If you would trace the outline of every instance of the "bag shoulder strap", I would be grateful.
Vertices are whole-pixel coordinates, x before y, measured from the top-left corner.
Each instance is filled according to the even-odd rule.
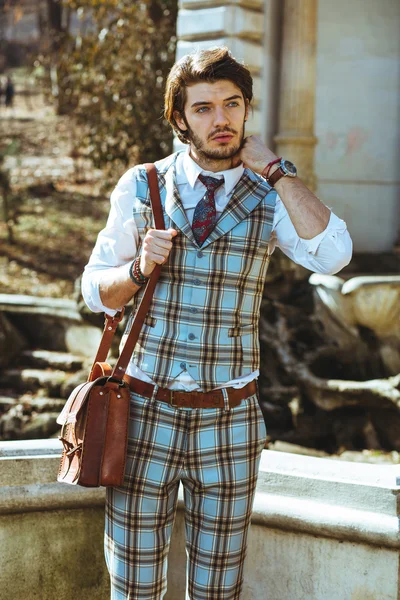
[[[113,370],[111,376],[120,380],[125,373],[142,328],[145,317],[148,311],[161,270],[161,265],[156,265],[148,281],[143,295],[135,316],[129,333],[123,349]],[[147,172],[151,205],[156,229],[165,229],[161,200],[159,190],[157,172],[154,163],[146,163],[145,166]],[[124,314],[124,308],[118,313],[113,317],[105,314],[105,325],[102,337],[92,370],[97,362],[103,362],[105,361],[113,339],[116,329]]]
[[[144,322],[145,317],[148,311],[161,270],[161,265],[156,265],[147,284],[142,298],[133,321],[132,326],[123,349],[113,370],[112,376],[121,379],[125,373]],[[150,192],[150,197],[154,220],[156,229],[165,229],[158,183],[157,172],[154,163],[146,163],[145,166],[147,172]]]

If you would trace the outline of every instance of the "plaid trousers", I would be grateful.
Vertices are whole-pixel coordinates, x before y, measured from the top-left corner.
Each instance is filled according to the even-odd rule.
[[[106,562],[111,577],[111,600],[161,600],[166,592],[167,560],[171,533],[176,510],[179,482],[183,484],[184,494],[187,565],[187,600],[238,600],[242,589],[244,559],[261,454],[266,439],[266,429],[256,395],[249,397],[234,409],[177,409],[166,404],[131,393],[131,414],[126,473],[123,487],[107,488],[105,543]]]

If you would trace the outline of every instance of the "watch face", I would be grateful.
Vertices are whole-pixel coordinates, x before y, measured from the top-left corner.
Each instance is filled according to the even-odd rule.
[[[285,171],[287,175],[291,177],[295,177],[297,174],[297,170],[294,164],[291,162],[287,160],[283,160],[281,164],[283,171]]]

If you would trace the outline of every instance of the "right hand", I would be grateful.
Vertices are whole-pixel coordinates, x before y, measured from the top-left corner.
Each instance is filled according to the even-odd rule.
[[[140,269],[144,276],[149,277],[157,264],[164,264],[167,260],[172,247],[172,239],[179,233],[174,229],[170,228],[167,230],[162,230],[150,229],[146,234],[143,243],[140,265]]]

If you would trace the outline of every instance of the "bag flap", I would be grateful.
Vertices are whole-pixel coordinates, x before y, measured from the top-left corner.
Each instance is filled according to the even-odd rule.
[[[102,377],[99,377],[93,381],[85,382],[79,385],[72,391],[63,409],[57,419],[57,424],[64,425],[68,423],[75,423],[80,412],[88,399],[93,387],[98,386],[104,387],[105,394],[107,391],[119,389],[120,383],[115,381],[111,381],[107,375]]]
[[[75,422],[78,413],[87,398],[89,393],[92,388],[98,380],[91,382],[85,382],[77,386],[71,393],[65,405],[62,410],[57,419],[57,424],[63,425],[69,422]]]

